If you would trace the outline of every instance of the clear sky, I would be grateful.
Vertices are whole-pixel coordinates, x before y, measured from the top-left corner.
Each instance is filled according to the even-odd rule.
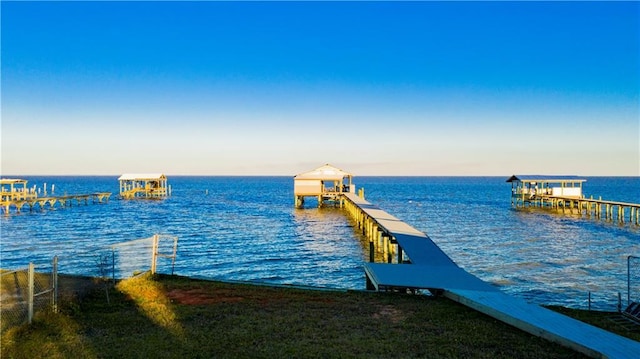
[[[210,2],[1,2],[1,143],[2,175],[115,175],[131,172],[159,172],[178,175],[294,175],[328,163],[358,175],[509,175],[513,174],[640,175],[640,2]]]

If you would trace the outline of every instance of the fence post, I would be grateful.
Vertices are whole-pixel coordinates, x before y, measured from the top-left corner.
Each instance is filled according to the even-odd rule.
[[[622,310],[621,309],[622,305],[621,302],[622,304],[621,294],[622,293],[618,292],[618,299],[617,310],[619,314]]]
[[[152,248],[151,268],[151,274],[155,274],[156,272],[157,251],[158,249],[158,239],[159,237],[156,233],[153,237]]]
[[[52,281],[53,291],[52,298],[51,302],[53,311],[55,313],[57,313],[58,288],[58,257],[57,255],[53,257],[52,274]]]
[[[112,283],[115,285],[116,280],[115,275],[115,249],[116,248],[112,247]]]
[[[31,324],[33,319],[34,293],[34,263],[30,261],[28,269],[28,289],[27,287],[28,295],[28,323]]]
[[[172,268],[171,275],[174,275],[174,271],[176,255],[177,251],[177,242],[178,238],[176,237],[174,237],[174,243],[172,261]]]
[[[630,279],[631,273],[630,267],[631,265],[631,259],[640,259],[640,257],[630,255],[628,256],[627,257],[627,307],[631,302],[631,293],[630,295],[631,289],[631,277]]]

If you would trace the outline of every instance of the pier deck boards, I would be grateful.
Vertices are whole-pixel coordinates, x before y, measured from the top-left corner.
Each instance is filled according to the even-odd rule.
[[[379,290],[385,288],[434,289],[432,290],[445,289],[459,289],[483,291],[498,291],[498,289],[474,276],[457,266],[439,265],[392,264],[378,263],[365,263],[365,271],[369,277]]]
[[[365,270],[367,277],[376,289],[399,288],[442,290],[444,296],[534,335],[559,343],[592,357],[621,358],[640,358],[640,343],[587,324],[525,301],[505,294],[492,285],[481,280],[458,266],[424,233],[419,231],[354,194],[343,195],[384,232],[394,238],[410,259],[411,264],[366,263]]]

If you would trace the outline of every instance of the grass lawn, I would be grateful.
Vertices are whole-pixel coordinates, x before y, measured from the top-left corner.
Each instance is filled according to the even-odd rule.
[[[318,358],[388,358],[392,357],[481,358],[574,358],[583,356],[570,350],[523,332],[445,298],[428,296],[387,293],[320,291],[203,281],[183,277],[148,275],[121,281],[106,294],[104,288],[97,288],[78,299],[63,301],[59,314],[45,313],[37,315],[33,324],[12,328],[2,334],[1,358]],[[570,316],[581,315],[582,311],[569,311]],[[591,320],[609,322],[604,317]]]

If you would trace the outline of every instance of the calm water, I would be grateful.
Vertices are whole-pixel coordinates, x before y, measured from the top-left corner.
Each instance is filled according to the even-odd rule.
[[[178,253],[175,272],[181,275],[357,289],[365,289],[363,262],[368,258],[350,221],[340,209],[293,208],[293,177],[169,177],[174,194],[164,201],[126,201],[117,199],[118,185],[117,176],[109,177],[27,177],[30,186],[55,185],[55,195],[110,191],[114,193],[108,204],[83,206],[0,216],[1,268],[22,267],[30,261],[38,263],[50,261],[53,255],[59,255],[61,272],[92,275],[96,269],[95,257],[85,255],[119,242],[149,237],[156,232],[179,236]],[[356,187],[364,187],[367,200],[426,233],[459,265],[482,279],[501,287],[504,291],[536,303],[586,307],[587,292],[593,292],[594,307],[614,309],[619,291],[626,301],[627,283],[627,255],[640,255],[640,228],[628,224],[624,225],[537,210],[514,210],[510,204],[510,184],[501,177],[355,177]],[[584,186],[585,195],[612,200],[640,203],[640,177],[588,178]],[[633,286],[632,294],[640,294]]]

